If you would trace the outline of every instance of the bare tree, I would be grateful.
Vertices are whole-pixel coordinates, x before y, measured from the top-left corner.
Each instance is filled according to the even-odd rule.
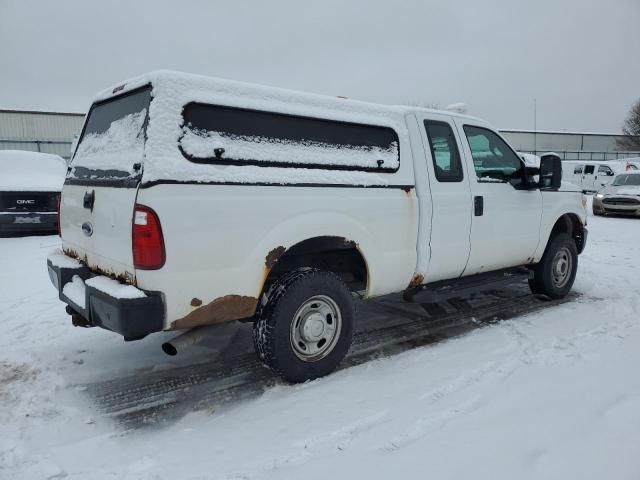
[[[640,151],[640,99],[633,104],[623,125],[622,130],[624,137],[619,137],[616,142],[618,148],[623,150]]]

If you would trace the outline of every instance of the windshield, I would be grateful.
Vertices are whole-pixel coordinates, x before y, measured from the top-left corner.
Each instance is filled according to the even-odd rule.
[[[128,178],[138,174],[141,170],[149,106],[151,98],[151,86],[146,87],[93,105],[90,111],[72,161],[72,178],[108,179]]]
[[[622,175],[618,175],[615,180],[613,184],[615,186],[629,185],[634,186],[640,186],[640,174],[624,174]]]

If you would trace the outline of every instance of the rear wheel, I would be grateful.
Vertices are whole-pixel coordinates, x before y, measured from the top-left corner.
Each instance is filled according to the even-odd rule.
[[[281,278],[269,288],[265,295],[267,300],[258,313],[253,332],[255,349],[261,361],[278,375],[290,382],[302,382],[329,374],[337,367],[348,351],[352,340],[354,320],[354,311],[351,293],[341,279],[333,273],[316,269],[307,268],[293,271]]]
[[[546,295],[554,299],[561,298],[567,295],[571,289],[575,279],[578,263],[577,249],[574,240],[568,235],[563,233],[555,236],[551,239],[540,262],[535,267],[533,271],[533,278],[529,279],[529,285],[532,293]]]

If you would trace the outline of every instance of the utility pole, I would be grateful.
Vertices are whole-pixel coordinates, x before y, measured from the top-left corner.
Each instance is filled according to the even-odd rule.
[[[538,99],[534,98],[534,110],[533,108],[534,114],[534,154],[537,155],[537,100]]]

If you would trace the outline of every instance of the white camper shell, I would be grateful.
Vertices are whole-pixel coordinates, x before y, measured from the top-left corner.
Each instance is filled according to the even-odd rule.
[[[532,291],[553,296],[567,295],[576,273],[578,255],[586,243],[584,199],[578,189],[560,189],[559,160],[531,169],[487,122],[471,117],[412,107],[378,105],[160,70],[131,80],[101,93],[89,111],[62,194],[60,225],[63,251],[52,254],[48,261],[50,276],[77,325],[106,327],[132,340],[160,330],[189,329],[236,320],[253,320],[257,351],[264,362],[287,380],[300,381],[329,373],[349,348],[353,326],[352,295],[371,297],[401,291],[416,292],[426,285],[526,266],[530,270]]]

